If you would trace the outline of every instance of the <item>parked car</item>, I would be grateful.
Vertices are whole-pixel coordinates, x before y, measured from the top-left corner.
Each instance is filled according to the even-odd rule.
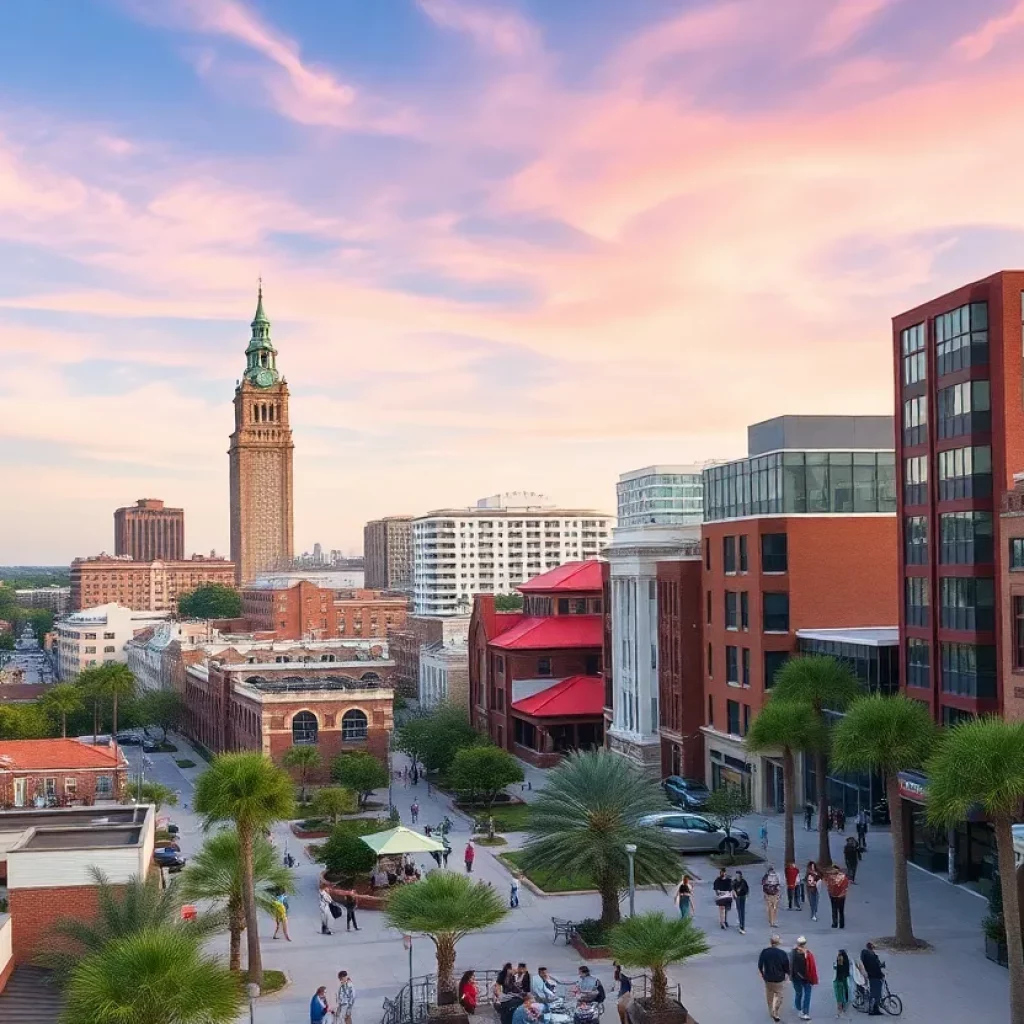
[[[186,861],[177,850],[167,847],[154,848],[153,860],[159,867],[167,869],[171,873],[175,873],[179,872],[184,868]]]
[[[642,827],[658,828],[672,848],[680,852],[705,853],[728,853],[731,845],[733,852],[748,850],[751,838],[746,831],[734,828],[728,836],[724,830],[719,828],[705,818],[695,814],[684,814],[676,812],[663,812],[642,817],[639,823]]]
[[[131,731],[118,732],[116,738],[118,743],[122,745],[137,745],[142,743],[143,739],[138,733]]]
[[[159,743],[153,739],[148,738],[141,740],[143,752],[150,753],[159,751]]]
[[[674,775],[668,777],[662,782],[662,786],[670,802],[684,809],[699,809],[705,805],[709,795],[709,790],[703,782]]]

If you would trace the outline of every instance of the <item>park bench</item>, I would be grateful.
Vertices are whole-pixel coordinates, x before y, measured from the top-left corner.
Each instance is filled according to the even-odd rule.
[[[571,938],[575,931],[576,927],[575,923],[570,920],[552,917],[553,930],[554,932],[553,943],[557,942],[558,938],[563,937],[566,945],[570,944]]]

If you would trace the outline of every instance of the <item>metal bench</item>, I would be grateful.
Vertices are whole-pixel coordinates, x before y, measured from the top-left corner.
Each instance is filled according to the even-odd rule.
[[[575,923],[570,920],[552,917],[553,931],[554,931],[553,944],[557,941],[559,937],[563,937],[566,945],[570,944],[571,938],[575,931],[576,927]]]

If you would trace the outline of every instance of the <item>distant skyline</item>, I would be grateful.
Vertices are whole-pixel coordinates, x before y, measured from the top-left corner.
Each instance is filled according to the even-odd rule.
[[[746,424],[784,413],[892,413],[890,317],[928,297],[1001,268],[1024,266],[1024,193],[1019,186],[1024,2],[932,0],[397,0],[333,4],[306,0],[6,0],[0,46],[0,481],[0,564],[56,564],[113,547],[112,511],[146,495],[185,509],[187,551],[228,551],[228,433],[260,274],[281,370],[289,381],[295,446],[296,550],[310,550],[318,537],[355,553],[366,519],[465,504],[503,490],[543,491],[561,504],[614,512],[617,474],[641,466],[741,456]]]

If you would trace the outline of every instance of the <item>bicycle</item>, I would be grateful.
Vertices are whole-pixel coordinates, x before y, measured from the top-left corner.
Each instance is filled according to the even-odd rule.
[[[898,1016],[902,1014],[903,1008],[902,1001],[899,996],[890,991],[887,979],[883,977],[882,994],[879,1004],[880,1009],[890,1016]],[[857,984],[853,1001],[853,1008],[861,1012],[867,1013],[869,1006],[869,991],[867,986]]]

